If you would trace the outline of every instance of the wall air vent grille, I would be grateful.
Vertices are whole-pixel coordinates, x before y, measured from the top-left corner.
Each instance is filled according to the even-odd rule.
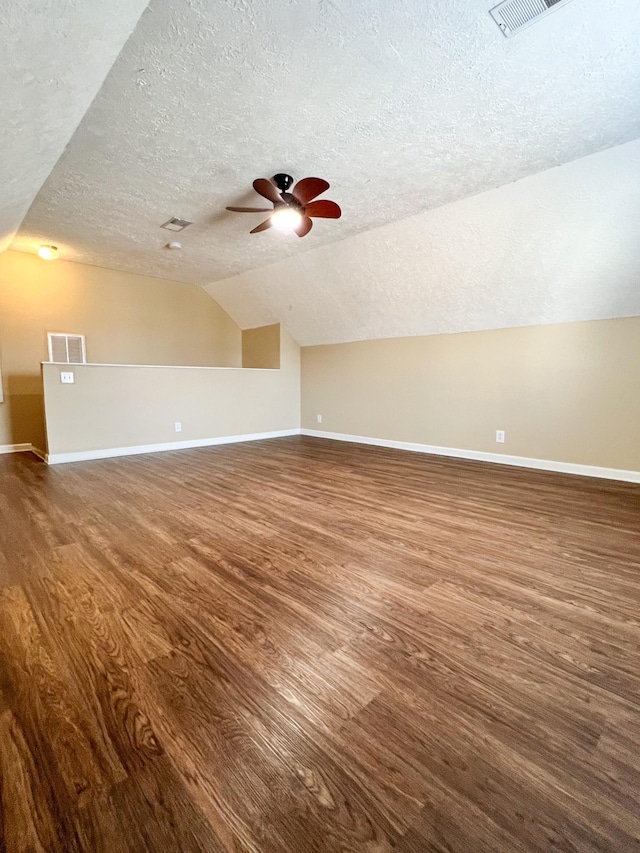
[[[86,363],[86,356],[85,339],[83,335],[48,333],[49,361],[57,363],[78,364]]]
[[[492,16],[505,36],[510,37],[539,20],[546,15],[572,1],[570,0],[506,0],[489,11]]]

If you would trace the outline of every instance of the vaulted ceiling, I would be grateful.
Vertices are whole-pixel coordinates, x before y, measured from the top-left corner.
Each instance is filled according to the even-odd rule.
[[[4,0],[0,5],[0,31],[2,35],[0,109],[0,252],[8,247],[30,206],[79,124],[147,4],[146,0],[114,0],[107,4],[93,0],[72,3],[67,0]],[[49,229],[55,231],[54,222]]]
[[[419,214],[210,285],[206,289],[244,329],[280,321],[302,346],[376,338],[445,333],[640,315],[640,139],[501,187]]]
[[[101,7],[92,0],[76,6],[57,0],[43,4],[10,0],[1,8],[12,28],[12,88],[0,90],[0,109],[11,119],[0,130],[12,156],[0,166],[0,178],[11,187],[8,204],[0,200],[0,233],[10,234],[30,208],[11,247],[30,252],[39,242],[56,243],[65,259],[203,284],[243,326],[280,319],[303,342],[426,332],[439,323],[415,323],[417,299],[423,307],[418,316],[437,313],[436,296],[414,270],[439,268],[444,243],[452,249],[463,236],[469,196],[492,200],[490,190],[513,183],[531,193],[530,176],[640,138],[640,6],[636,0],[574,0],[510,40],[504,38],[489,15],[487,0],[368,0],[227,0],[223,2],[152,0],[133,28],[144,4],[123,0]],[[326,177],[344,213],[340,222],[319,220],[304,240],[274,233],[247,234],[260,218],[225,212],[226,205],[253,204],[252,179],[281,171]],[[444,311],[463,304],[462,319],[444,330],[534,322],[551,314],[541,309],[513,312],[487,291],[479,308],[454,275]],[[182,252],[164,250],[170,235],[158,227],[173,214],[195,222],[181,234]],[[376,270],[400,253],[405,285],[396,290]],[[502,214],[500,243],[507,250],[514,236],[525,249],[529,232],[521,221],[512,236]],[[468,286],[480,257],[474,250],[458,256]],[[340,325],[326,305],[333,300],[353,317]],[[623,167],[636,174],[635,159],[624,155],[613,172]],[[538,206],[536,214],[552,221],[559,211]],[[617,217],[626,203],[615,189]],[[45,16],[55,11],[63,15],[57,25]],[[272,281],[278,270],[295,279]],[[592,192],[582,201],[598,205]],[[534,260],[521,250],[522,263]]]

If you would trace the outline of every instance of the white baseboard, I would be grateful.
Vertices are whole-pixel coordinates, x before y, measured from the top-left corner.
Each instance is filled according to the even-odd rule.
[[[47,454],[27,443],[10,445],[0,445],[0,454],[31,451],[50,465],[115,457],[219,445],[291,436],[300,434],[318,438],[398,449],[413,452],[480,461],[589,477],[640,483],[640,471],[617,469],[502,454],[445,447],[309,429],[294,429],[286,430],[146,445],[56,454]]]
[[[301,429],[301,434],[314,437],[340,441],[379,446],[421,453],[496,463],[506,465],[536,469],[583,476],[640,483],[640,471],[617,469],[509,455],[436,446],[322,431],[310,429]]]
[[[254,441],[301,434],[299,428],[261,433],[226,436],[211,438],[114,448],[53,454],[48,454],[45,461],[50,465],[134,455],[213,446],[231,443]]]
[[[0,445],[0,454],[6,454],[18,452],[32,451],[32,445],[29,443],[19,443],[21,444],[16,444]]]

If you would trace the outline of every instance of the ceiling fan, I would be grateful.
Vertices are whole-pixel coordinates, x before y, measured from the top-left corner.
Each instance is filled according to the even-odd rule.
[[[338,219],[341,215],[341,209],[335,202],[327,200],[313,200],[330,187],[329,183],[322,179],[314,177],[307,177],[297,182],[290,193],[289,190],[293,183],[293,178],[289,175],[280,173],[273,176],[273,183],[265,178],[256,179],[253,183],[254,190],[273,204],[273,208],[227,207],[228,211],[249,213],[258,212],[267,212],[271,215],[249,233],[253,234],[266,230],[273,226],[284,231],[293,231],[300,237],[304,237],[312,229],[312,217]]]

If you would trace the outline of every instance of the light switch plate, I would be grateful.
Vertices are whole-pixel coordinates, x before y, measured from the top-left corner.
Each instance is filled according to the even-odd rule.
[[[61,383],[66,384],[74,384],[74,372],[68,372],[60,371],[60,377]]]

